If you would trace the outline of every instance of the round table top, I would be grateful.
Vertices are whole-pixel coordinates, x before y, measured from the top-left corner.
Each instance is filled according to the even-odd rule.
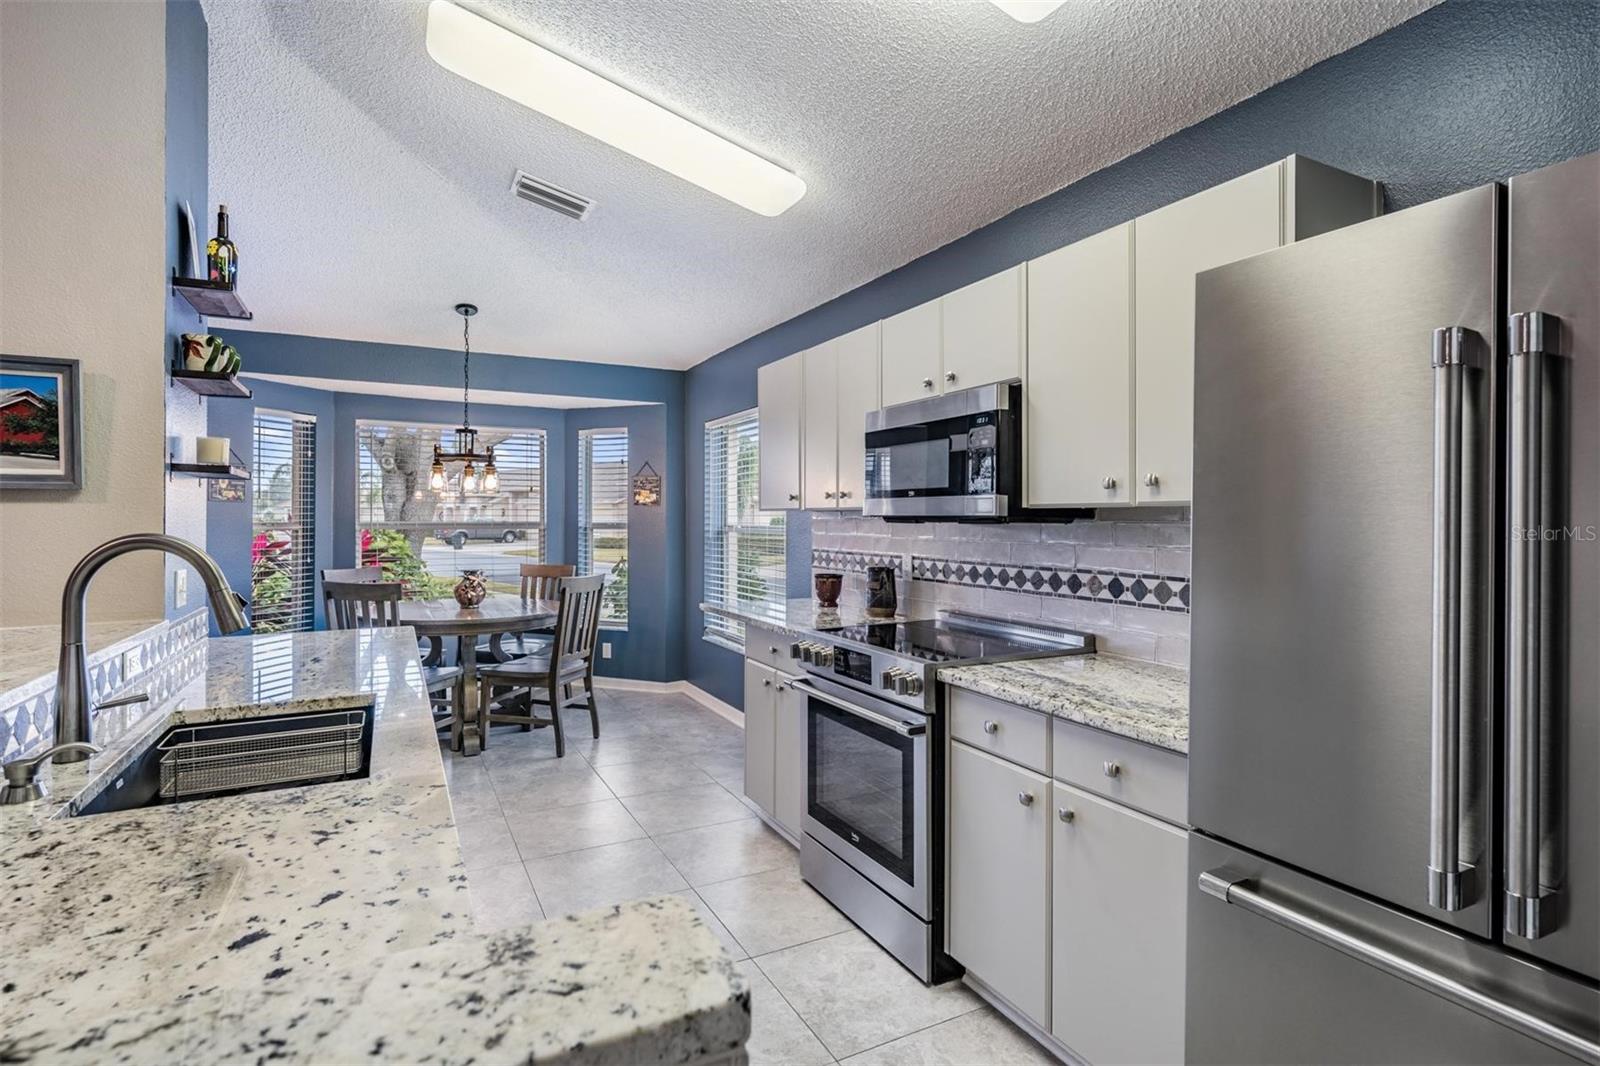
[[[467,635],[518,632],[547,627],[556,621],[559,606],[556,600],[526,599],[508,594],[491,594],[476,608],[463,608],[452,598],[401,601],[399,608],[399,623],[414,627],[421,636]]]

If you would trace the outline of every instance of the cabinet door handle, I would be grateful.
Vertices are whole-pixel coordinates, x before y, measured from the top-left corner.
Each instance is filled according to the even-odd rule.
[[[947,371],[944,376],[944,380],[949,383],[954,383],[957,379],[957,374],[953,371]]]
[[[824,491],[824,498],[830,500],[835,499],[835,493],[831,491]]]
[[[1147,474],[1144,481],[1145,485],[1153,488],[1158,486],[1160,482],[1160,478],[1157,474],[1152,472]]]
[[[983,731],[987,734],[993,735],[997,733],[999,729],[999,723],[992,720],[985,720],[982,725]]]
[[[772,681],[769,679],[763,679],[763,687],[771,687]]]
[[[849,491],[839,491],[837,495],[839,499],[843,500],[849,498],[851,494]]]
[[[932,389],[934,386],[934,380],[930,377],[922,378],[922,387],[925,389]]]
[[[1118,762],[1113,760],[1108,760],[1103,763],[1103,771],[1104,775],[1110,778],[1119,778],[1122,772],[1122,768]]]
[[[798,493],[788,493],[788,500],[791,502],[797,502],[800,498]]]
[[[1072,824],[1075,820],[1075,812],[1071,809],[1066,807],[1062,807],[1057,809],[1057,814],[1060,821],[1067,824]]]
[[[779,652],[779,648],[776,646],[769,646],[769,653],[776,656]]]
[[[1117,486],[1117,479],[1112,476],[1108,476],[1102,482],[1103,488],[1107,490],[1114,490]]]
[[[1018,802],[1025,807],[1031,807],[1034,801],[1034,795],[1030,792],[1024,791],[1018,793]]]

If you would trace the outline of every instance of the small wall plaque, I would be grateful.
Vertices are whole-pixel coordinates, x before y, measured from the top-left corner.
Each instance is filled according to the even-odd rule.
[[[663,479],[647,460],[632,477],[633,505],[638,506],[661,506]]]

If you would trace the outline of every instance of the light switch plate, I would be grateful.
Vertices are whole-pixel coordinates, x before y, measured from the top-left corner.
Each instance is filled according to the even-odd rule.
[[[188,568],[180,568],[174,571],[173,579],[174,589],[174,603],[180,607],[185,606],[188,602]]]
[[[612,645],[608,642],[603,642],[601,646],[602,650],[602,658],[608,660],[612,658]]]

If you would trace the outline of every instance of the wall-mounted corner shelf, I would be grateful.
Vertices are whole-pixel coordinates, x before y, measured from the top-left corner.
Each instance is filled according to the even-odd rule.
[[[170,372],[173,381],[200,395],[210,397],[241,398],[252,398],[252,391],[240,381],[236,375],[209,371],[195,371],[184,369],[175,369]]]
[[[234,287],[202,279],[179,277],[174,270],[172,278],[172,288],[183,297],[199,314],[204,316],[249,320],[253,318],[253,314],[243,304]]]
[[[170,462],[168,466],[169,471],[176,474],[184,474],[200,478],[239,481],[249,481],[251,476],[249,470],[240,465],[220,463],[190,463]]]

